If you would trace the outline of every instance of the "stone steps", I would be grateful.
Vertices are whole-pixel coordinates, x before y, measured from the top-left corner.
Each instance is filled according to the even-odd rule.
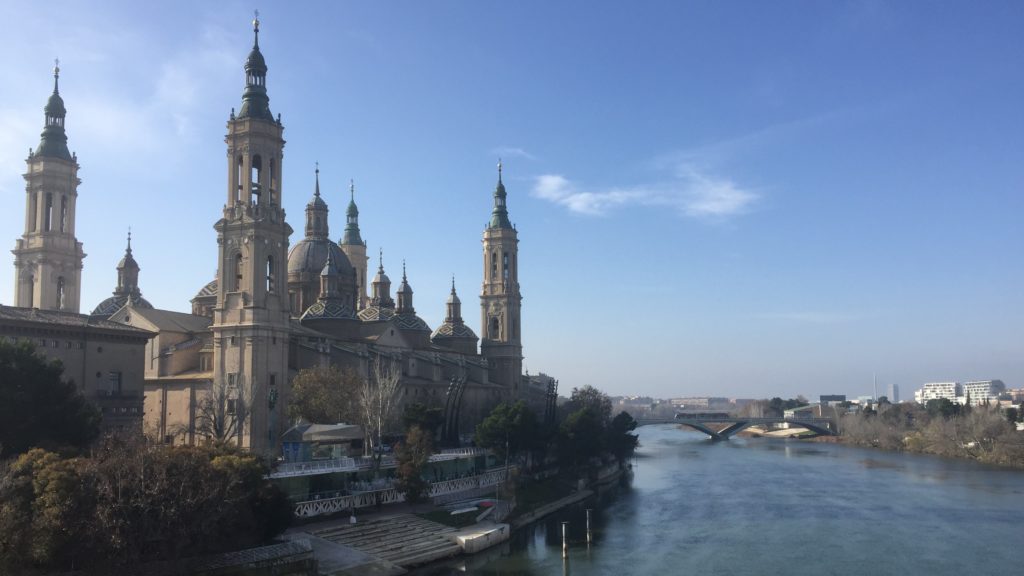
[[[416,565],[455,555],[461,552],[461,547],[447,536],[456,529],[410,515],[400,515],[351,525],[342,525],[313,532],[315,536],[359,550],[403,567]]]

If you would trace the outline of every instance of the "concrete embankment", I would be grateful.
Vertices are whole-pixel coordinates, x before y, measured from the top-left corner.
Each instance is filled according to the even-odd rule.
[[[589,489],[585,489],[539,507],[532,511],[523,514],[517,517],[510,522],[513,530],[516,530],[532,523],[560,509],[585,500],[595,495],[594,491]]]

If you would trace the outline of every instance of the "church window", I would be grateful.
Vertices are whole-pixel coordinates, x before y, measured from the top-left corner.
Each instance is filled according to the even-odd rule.
[[[68,204],[66,196],[62,196],[61,204],[60,219],[60,232],[66,232],[67,230]]]
[[[65,281],[63,276],[59,276],[57,281],[56,304],[56,308],[59,310],[63,310],[65,301]]]
[[[33,275],[30,275],[28,279],[28,291],[27,289],[28,297],[28,306],[26,307],[33,308],[34,306],[34,284],[35,280]]]
[[[233,259],[233,270],[231,291],[239,291],[242,289],[243,275],[243,262],[241,253],[237,253]]]
[[[108,379],[110,387],[110,396],[119,396],[122,392],[122,373],[119,371],[110,371],[108,374]]]
[[[261,192],[261,181],[262,161],[260,155],[253,155],[251,162],[251,171],[250,175],[251,179],[251,202],[254,206],[259,204],[259,196]]]
[[[269,174],[268,185],[268,202],[273,205],[275,202],[274,192],[277,187],[276,184],[276,161],[272,158],[268,163]]]
[[[244,161],[242,156],[239,156],[237,160],[236,180],[237,184],[235,192],[235,201],[242,201],[243,181],[244,170],[243,169]]]
[[[489,324],[489,338],[492,340],[496,340],[499,338],[500,330],[500,323],[498,317],[492,317]]]
[[[497,258],[496,253],[492,252],[491,257],[491,280],[495,279],[497,275]]]
[[[30,210],[31,220],[29,224],[29,230],[34,233],[37,229],[38,212],[38,199],[36,194],[32,194],[30,198]]]
[[[274,264],[272,256],[268,256],[266,266],[266,288],[267,292],[273,292],[274,270]]]
[[[53,201],[52,194],[47,192],[46,199],[46,203],[44,217],[44,231],[50,231],[52,223]]]
[[[503,256],[503,279],[508,279],[509,275],[509,259],[508,252],[505,252]]]

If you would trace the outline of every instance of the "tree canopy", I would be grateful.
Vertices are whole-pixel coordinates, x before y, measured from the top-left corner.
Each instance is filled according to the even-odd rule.
[[[357,398],[362,385],[362,377],[351,368],[340,369],[336,366],[330,365],[304,369],[298,372],[292,380],[291,397],[288,409],[289,416],[294,419],[302,418],[310,422],[323,424],[350,423],[358,420],[359,407]]]
[[[538,421],[534,412],[521,400],[514,403],[503,402],[496,406],[484,421],[477,426],[475,434],[475,441],[478,446],[492,449],[499,460],[504,460],[506,456],[513,457],[525,450],[532,450],[538,447],[541,438]],[[506,455],[506,445],[509,449]]]
[[[79,391],[73,381],[62,379],[63,367],[60,361],[49,359],[35,352],[34,346],[28,342],[12,343],[0,340],[0,459],[23,453],[36,446],[54,450],[70,447],[80,449],[89,445],[98,436],[101,413]]]
[[[249,547],[269,539],[287,527],[292,515],[291,506],[282,491],[264,478],[269,468],[257,457],[226,446],[175,447],[126,442],[110,438],[88,458],[67,459],[41,449],[32,449],[0,471],[0,574],[33,569],[46,572],[78,569],[110,574],[115,567],[134,565],[148,560],[171,559]]]

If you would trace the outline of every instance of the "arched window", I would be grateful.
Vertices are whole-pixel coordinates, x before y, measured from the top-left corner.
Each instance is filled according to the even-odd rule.
[[[494,280],[497,276],[497,257],[495,252],[492,252],[491,257],[491,279]]]
[[[498,317],[492,317],[489,324],[489,339],[494,340],[498,340],[500,336],[500,323]]]
[[[503,279],[508,279],[509,275],[509,259],[508,252],[503,253]]]
[[[268,256],[266,264],[266,288],[267,292],[273,292],[274,268],[273,256]]]
[[[47,193],[46,198],[46,202],[44,218],[44,231],[50,231],[52,227],[53,205],[53,200],[52,193]]]
[[[63,195],[61,200],[60,223],[60,232],[65,233],[67,230],[68,204],[66,195]]]
[[[64,310],[65,300],[65,281],[63,276],[59,276],[57,282],[56,303],[56,309],[60,310]]]
[[[30,209],[31,221],[29,224],[29,231],[34,232],[37,230],[38,224],[38,201],[37,194],[33,193],[30,198]]]
[[[241,201],[244,187],[243,181],[244,173],[243,167],[244,165],[244,160],[242,156],[237,157],[236,178],[236,187],[234,199],[236,202]]]
[[[276,161],[272,157],[268,163],[269,174],[268,183],[268,202],[272,205],[276,202],[275,191],[277,187],[276,180]]]
[[[259,197],[261,193],[261,183],[262,161],[260,155],[253,155],[251,162],[251,171],[250,175],[251,179],[251,202],[254,206],[259,204]]]
[[[234,257],[232,262],[233,266],[232,282],[231,291],[240,291],[242,287],[243,277],[243,261],[241,253],[237,253]]]

